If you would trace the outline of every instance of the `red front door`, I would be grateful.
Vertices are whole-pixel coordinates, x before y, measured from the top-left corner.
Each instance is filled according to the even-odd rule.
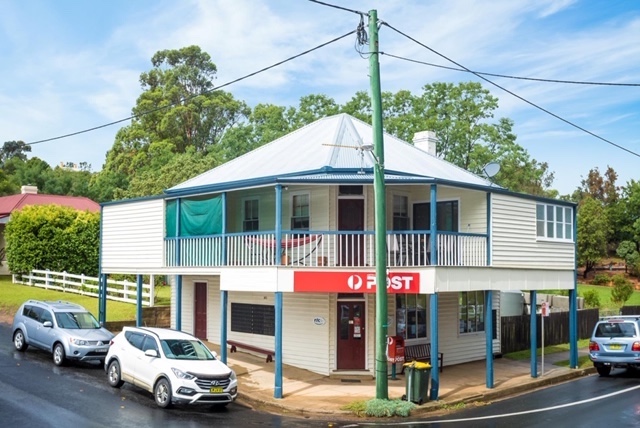
[[[207,283],[195,283],[195,299],[194,303],[195,311],[195,336],[203,340],[207,339]]]
[[[338,302],[337,362],[337,370],[362,370],[366,368],[366,354],[365,317],[364,302],[342,301]]]

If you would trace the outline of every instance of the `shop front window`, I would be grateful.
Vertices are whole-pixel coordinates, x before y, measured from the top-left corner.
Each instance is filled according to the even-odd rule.
[[[396,294],[396,335],[403,337],[405,340],[414,339],[421,339],[427,337],[426,308],[426,294]]]

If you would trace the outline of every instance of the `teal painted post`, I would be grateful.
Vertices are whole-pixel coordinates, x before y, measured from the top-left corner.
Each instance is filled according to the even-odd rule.
[[[577,295],[578,291],[577,276],[577,221],[576,210],[574,206],[573,213],[574,237],[575,258],[574,259],[574,273],[573,271],[574,285],[573,290],[570,290],[569,294],[570,312],[569,328],[570,338],[570,368],[578,368],[578,347],[577,343],[578,337],[577,312]]]
[[[227,193],[223,192],[221,196],[222,209],[221,228],[222,239],[221,248],[221,265],[228,265],[227,244],[227,235],[226,237],[227,230],[226,226],[227,220]]]
[[[530,292],[530,339],[531,361],[531,377],[537,378],[537,315],[536,311],[537,305],[537,292],[534,290]]]
[[[137,289],[136,290],[136,326],[140,327],[143,325],[142,302],[143,280],[143,275],[137,275],[136,280]]]
[[[279,399],[283,399],[283,383],[282,360],[282,340],[283,318],[283,292],[275,292],[275,330],[276,335],[275,352],[275,379],[274,398]]]
[[[224,290],[221,293],[221,330],[220,334],[221,338],[220,342],[221,346],[220,351],[220,357],[223,363],[227,364],[227,333],[228,325],[227,327],[228,297],[228,291]]]
[[[430,226],[430,240],[432,265],[437,266],[438,262],[438,247],[437,242],[438,238],[437,229],[437,185],[433,184],[430,187],[430,219],[431,217]]]
[[[182,304],[182,275],[176,275],[175,280],[176,278],[176,330],[181,331],[181,326]]]
[[[433,295],[430,295],[430,315],[431,337],[431,379],[430,400],[437,400],[439,393],[439,376],[438,347],[438,294],[434,293]]]
[[[283,297],[282,292],[275,292],[275,355],[274,398],[279,399],[283,399],[283,356],[282,352],[283,344],[283,339],[282,335],[283,327]],[[276,242],[275,249],[276,247],[276,265],[281,265],[282,216],[282,185],[278,184],[276,188],[275,236]]]
[[[491,193],[487,191],[486,197],[486,201],[487,209],[486,214],[487,222],[486,226],[487,246],[487,266],[491,266]]]
[[[104,326],[106,323],[106,305],[107,297],[106,299],[107,293],[107,276],[102,273],[99,276],[99,318],[99,322]]]
[[[493,295],[492,290],[487,290],[485,294],[485,309],[484,318],[486,342],[486,387],[490,389],[494,387],[494,375],[493,342],[493,325],[492,302]]]

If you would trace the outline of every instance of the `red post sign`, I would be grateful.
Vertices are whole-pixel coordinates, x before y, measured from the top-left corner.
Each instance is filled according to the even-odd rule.
[[[296,271],[294,274],[294,292],[326,292],[349,293],[375,293],[376,289],[376,276],[374,272],[342,272],[334,271],[330,272],[316,271]],[[388,273],[386,288],[388,293],[411,293],[415,294],[419,293],[419,273],[411,272]]]

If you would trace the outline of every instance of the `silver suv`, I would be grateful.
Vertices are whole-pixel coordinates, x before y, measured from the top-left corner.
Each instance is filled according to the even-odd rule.
[[[627,368],[640,369],[640,315],[636,316],[621,316],[605,317],[597,322],[591,337],[589,347],[589,356],[600,376],[608,376],[613,368]]]
[[[115,336],[100,325],[93,315],[80,305],[62,301],[45,301],[29,300],[21,305],[14,317],[12,329],[12,337],[15,348],[19,351],[25,351],[29,345],[52,353],[54,363],[58,366],[63,365],[66,360],[103,362],[109,349],[109,342]]]

